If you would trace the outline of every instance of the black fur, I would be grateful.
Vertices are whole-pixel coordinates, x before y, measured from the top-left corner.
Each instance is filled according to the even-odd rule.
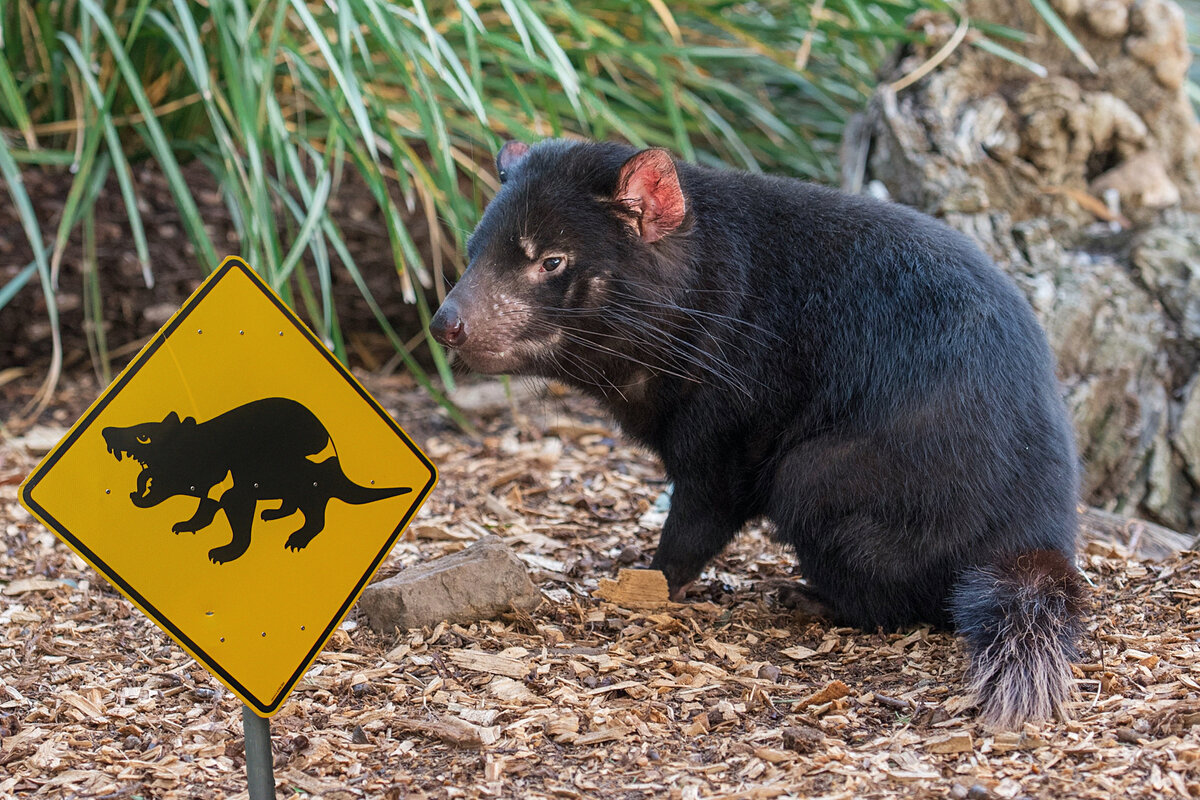
[[[964,236],[911,209],[790,180],[675,163],[687,213],[663,238],[649,242],[637,209],[621,196],[622,167],[638,152],[624,145],[547,141],[505,166],[505,182],[469,242],[470,268],[433,320],[434,335],[459,347],[467,364],[481,371],[536,374],[568,381],[603,401],[627,433],[659,454],[676,489],[652,567],[663,569],[674,592],[691,582],[750,518],[769,517],[780,540],[794,547],[806,580],[836,619],[871,630],[925,621],[953,626],[952,595],[961,619],[975,619],[972,602],[989,596],[968,577],[1024,553],[1043,549],[1071,559],[1075,549],[1077,469],[1072,433],[1055,381],[1051,352],[1028,304],[1009,279]],[[558,267],[545,254],[566,256]]]
[[[1070,661],[1076,657],[1075,643],[1082,629],[1080,617],[1084,604],[1084,589],[1072,564],[1057,551],[1035,551],[991,564],[969,568],[962,574],[952,599],[954,620],[966,641],[971,660],[967,678],[985,719],[997,727],[1013,728],[1030,719],[1046,718],[1055,713],[1063,715],[1070,675]]]

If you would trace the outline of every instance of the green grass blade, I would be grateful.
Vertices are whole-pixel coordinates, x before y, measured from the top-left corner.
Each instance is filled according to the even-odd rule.
[[[130,61],[124,47],[104,12],[94,0],[79,0],[80,5],[89,14],[107,43],[125,80],[125,85],[136,105],[144,116],[143,125],[146,132],[146,140],[167,178],[172,195],[180,210],[184,225],[200,255],[206,271],[213,271],[219,265],[215,250],[201,219],[197,207],[159,122],[141,84],[137,73]]]
[[[342,91],[344,98],[357,125],[367,150],[373,159],[377,161],[378,157],[373,130],[368,117],[357,82],[346,75],[333,53],[332,48],[322,29],[312,16],[303,0],[292,0],[292,6],[308,30],[325,60],[325,65]]]
[[[113,161],[133,237],[139,265],[146,287],[153,287],[154,281],[150,267],[149,250],[136,194],[132,182],[132,173],[124,154],[122,143],[110,115],[100,115],[100,122],[108,147],[109,156]],[[75,62],[79,73],[97,108],[102,108],[106,101],[76,41],[70,37],[60,33],[59,39]]]
[[[35,261],[30,263],[3,285],[0,289],[0,309],[4,308],[20,291],[29,281],[33,277],[38,274],[38,263]]]
[[[299,231],[277,274],[273,276],[273,288],[279,286],[288,279],[314,234],[326,212],[326,205],[331,185],[331,175],[326,171],[319,177],[314,195]]]
[[[0,107],[0,111],[11,118],[23,135],[27,147],[31,150],[38,150],[38,142],[33,130],[32,122],[24,99],[21,95],[12,72],[5,58],[0,57],[0,100],[4,100]]]
[[[1045,78],[1049,72],[1040,64],[989,39],[978,39],[970,43],[977,48],[1022,67],[1033,73],[1036,77]]]
[[[52,358],[51,365],[35,406],[37,411],[44,407],[57,383],[62,363],[61,330],[57,302],[51,279],[50,266],[43,242],[42,233],[17,164],[4,137],[0,134],[0,174],[4,179],[8,192],[16,207],[21,224],[32,249],[42,288],[52,335]]]

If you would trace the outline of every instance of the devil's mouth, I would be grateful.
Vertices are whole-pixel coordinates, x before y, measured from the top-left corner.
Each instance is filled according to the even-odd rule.
[[[486,374],[492,374],[515,371],[524,366],[524,359],[510,349],[505,351],[484,350],[482,349],[468,350],[464,348],[459,350],[459,355],[467,365],[474,371]]]
[[[119,462],[127,456],[142,467],[137,478],[137,490],[129,495],[136,504],[149,500],[153,481],[148,464],[128,450],[110,444],[107,448],[108,452],[114,455]]]
[[[535,369],[537,364],[552,355],[562,337],[561,331],[554,331],[546,338],[538,340],[521,337],[506,341],[502,346],[493,341],[468,342],[456,350],[460,358],[474,371],[486,374],[520,374]]]

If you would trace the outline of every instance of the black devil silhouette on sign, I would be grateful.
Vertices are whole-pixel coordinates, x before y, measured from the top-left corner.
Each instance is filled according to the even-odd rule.
[[[301,551],[324,527],[327,502],[335,498],[351,504],[363,504],[411,492],[411,487],[379,488],[357,485],[346,476],[335,453],[322,461],[310,460],[332,445],[329,433],[313,413],[297,401],[284,398],[265,398],[234,408],[202,424],[191,417],[181,419],[173,410],[161,422],[147,422],[126,427],[105,427],[102,434],[108,450],[120,461],[126,455],[143,466],[130,497],[135,507],[150,508],[177,494],[201,498],[193,516],[172,526],[174,533],[197,532],[211,525],[218,511],[225,513],[234,537],[229,543],[209,550],[209,558],[218,565],[239,558],[249,548],[254,514],[258,501],[281,500],[280,506],[262,510],[261,520],[270,521],[302,513],[304,524],[287,538],[286,548]],[[215,499],[209,494],[231,477],[233,483]]]

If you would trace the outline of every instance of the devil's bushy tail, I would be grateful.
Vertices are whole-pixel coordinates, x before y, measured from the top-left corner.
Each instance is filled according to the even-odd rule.
[[[1039,549],[992,564],[968,569],[961,577],[954,590],[952,610],[957,629],[965,637],[969,658],[967,679],[977,701],[983,723],[993,729],[1014,729],[1026,722],[1066,716],[1064,706],[1070,694],[1071,674],[1070,663],[1076,656],[1075,646],[1082,627],[1081,616],[1085,603],[1084,586],[1076,569],[1061,552]]]

